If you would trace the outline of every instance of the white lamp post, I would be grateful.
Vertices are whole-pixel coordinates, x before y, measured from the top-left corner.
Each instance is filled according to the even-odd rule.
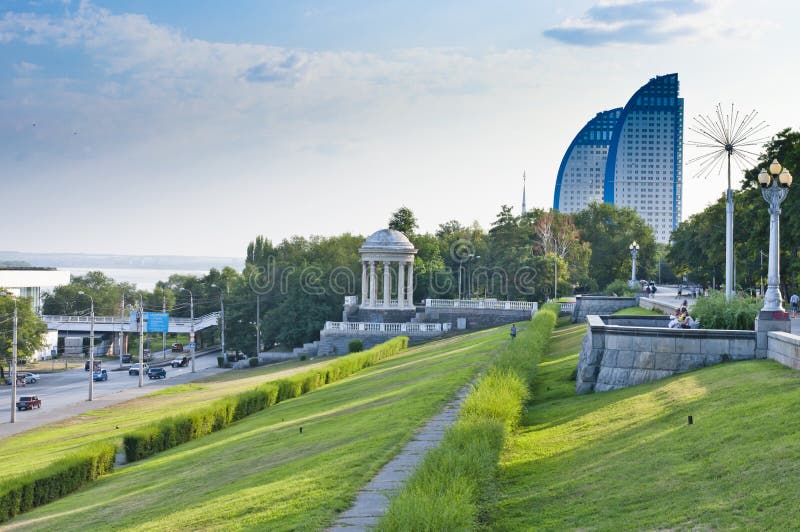
[[[90,335],[89,358],[89,385],[88,400],[93,401],[94,363],[94,324],[95,320],[94,301],[92,296],[83,291],[79,291],[77,295],[84,295],[89,297],[91,303],[90,312]]]
[[[11,294],[6,292],[0,292],[0,296],[7,297],[5,296],[12,297],[14,304],[13,324],[12,347],[12,359],[10,369],[10,373],[12,389],[11,397],[10,422],[15,424],[16,420],[17,372],[17,360],[18,338],[18,314],[16,298]]]
[[[782,303],[782,297],[779,290],[780,276],[779,258],[780,236],[779,220],[781,211],[780,206],[788,194],[788,189],[792,183],[792,176],[788,169],[782,167],[775,158],[769,166],[769,171],[762,168],[758,176],[758,180],[761,187],[762,196],[769,206],[770,220],[770,226],[768,260],[768,275],[767,284],[762,311],[777,312],[785,312]]]
[[[181,291],[185,291],[189,293],[190,297],[190,314],[191,318],[190,333],[190,342],[189,349],[190,347],[191,365],[191,372],[195,374],[195,324],[194,320],[193,299],[193,295],[192,291],[186,288],[181,288]]]
[[[631,286],[634,286],[636,282],[636,259],[640,248],[639,244],[635,241],[630,244],[629,248],[632,258],[632,263],[631,280],[630,282]]]
[[[138,387],[143,387],[144,381],[143,379],[144,373],[143,369],[144,365],[144,330],[145,326],[144,322],[143,301],[142,294],[139,294],[140,296],[138,317],[139,341],[139,380]]]

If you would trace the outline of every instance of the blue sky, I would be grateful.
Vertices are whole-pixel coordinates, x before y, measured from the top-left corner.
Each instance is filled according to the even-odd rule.
[[[655,75],[679,72],[687,125],[697,113],[711,113],[717,102],[733,102],[745,111],[756,107],[772,133],[784,127],[798,128],[798,112],[790,87],[798,85],[791,22],[800,14],[800,8],[789,2],[750,3],[743,0],[684,0],[431,2],[199,0],[38,1],[0,0],[0,157],[6,201],[0,220],[5,227],[0,250],[242,256],[248,242],[260,233],[276,241],[294,234],[369,233],[384,226],[391,212],[404,204],[416,212],[424,231],[452,219],[488,227],[503,203],[519,208],[522,171],[528,172],[528,205],[549,208],[559,161],[576,132],[598,112],[624,105],[631,94]],[[699,211],[723,191],[723,178],[692,179],[693,167],[686,166],[684,190],[684,215]]]

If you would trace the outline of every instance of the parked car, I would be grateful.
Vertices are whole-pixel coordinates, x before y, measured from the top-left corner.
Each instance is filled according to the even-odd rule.
[[[127,364],[132,362],[132,355],[128,353],[129,354],[124,354],[123,353],[121,362],[124,364]]]
[[[147,370],[147,375],[149,379],[161,379],[166,378],[166,372],[164,368],[156,367],[152,367]]]
[[[137,362],[137,364],[133,365],[129,368],[129,375],[134,375],[138,376],[139,374],[140,366]],[[143,371],[146,373],[149,367],[147,363],[141,365],[143,366]]]
[[[24,378],[24,382],[27,384],[32,384],[37,383],[40,379],[40,375],[29,372],[23,372],[22,374]]]
[[[187,366],[189,362],[189,358],[187,356],[183,356],[181,357],[177,357],[173,359],[170,363],[171,367],[175,368],[179,367],[183,367]]]
[[[103,369],[100,369],[93,372],[93,380],[96,381],[107,381],[108,377],[107,370]]]
[[[16,403],[16,408],[19,410],[28,410],[34,408],[34,407],[41,408],[41,401],[38,396],[32,395],[27,396],[20,396]]]
[[[184,347],[182,343],[173,343],[171,347],[172,352],[182,352],[184,351]]]
[[[97,360],[94,360],[94,368],[93,368],[95,371],[100,369],[101,365],[101,361]],[[90,370],[90,361],[86,359],[84,367],[85,372]]]

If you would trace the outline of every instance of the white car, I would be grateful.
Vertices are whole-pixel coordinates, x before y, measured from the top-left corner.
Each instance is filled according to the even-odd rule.
[[[20,374],[24,376],[24,380],[26,384],[32,384],[36,383],[40,380],[40,376],[37,374],[29,372],[23,372]]]

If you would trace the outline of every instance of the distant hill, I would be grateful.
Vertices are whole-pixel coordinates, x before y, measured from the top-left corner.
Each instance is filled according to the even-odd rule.
[[[27,264],[42,267],[81,268],[120,268],[143,269],[186,270],[207,270],[211,268],[219,269],[228,266],[238,270],[242,269],[244,265],[244,258],[197,256],[173,256],[153,255],[149,256],[71,253],[33,253],[13,251],[0,251],[0,263],[21,264]]]

